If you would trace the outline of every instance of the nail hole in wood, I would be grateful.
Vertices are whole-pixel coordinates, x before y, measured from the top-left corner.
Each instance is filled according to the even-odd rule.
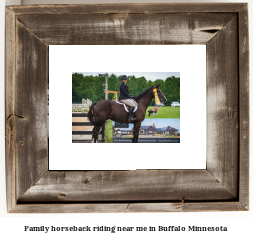
[[[65,198],[66,196],[67,195],[60,193],[62,194],[58,194],[58,198]]]

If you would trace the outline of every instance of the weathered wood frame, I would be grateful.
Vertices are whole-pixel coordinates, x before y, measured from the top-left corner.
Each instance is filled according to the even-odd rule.
[[[249,195],[249,66],[248,19],[247,4],[219,3],[205,4],[139,4],[97,5],[62,5],[18,6],[6,7],[6,169],[7,191],[7,210],[12,213],[79,212],[156,212],[179,211],[248,211]],[[48,171],[48,130],[47,117],[48,57],[50,44],[136,44],[207,44],[207,170],[148,170],[126,171]]]

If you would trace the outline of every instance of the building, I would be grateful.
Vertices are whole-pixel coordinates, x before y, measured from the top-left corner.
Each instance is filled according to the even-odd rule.
[[[133,133],[133,131],[129,130],[119,129],[115,130],[115,128],[113,132],[114,132],[114,136],[118,136],[123,135],[121,136],[126,135],[132,135]]]
[[[179,130],[169,126],[162,128],[164,132],[165,135],[177,135]]]
[[[177,135],[179,131],[179,130],[172,127],[168,126],[161,128],[156,128],[154,124],[151,126],[141,126],[140,129],[139,134],[142,135],[153,135],[157,134],[164,135]],[[134,129],[133,127],[131,131],[135,130]]]
[[[142,135],[152,135],[157,134],[157,131],[155,126],[141,126],[140,129],[139,134]]]
[[[165,131],[161,128],[156,128],[157,132],[157,134],[165,134]]]
[[[179,133],[179,130],[172,127],[168,126],[161,128],[156,128],[154,124],[151,126],[141,126],[139,131],[139,135],[172,135],[170,136],[176,135],[176,137]],[[120,135],[124,136],[125,135],[133,135],[134,130],[134,126],[133,128],[129,130],[130,129],[114,129],[114,135],[116,136],[120,136]]]

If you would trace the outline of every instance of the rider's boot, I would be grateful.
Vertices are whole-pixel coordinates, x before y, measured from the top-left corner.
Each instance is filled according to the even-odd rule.
[[[134,106],[131,106],[129,110],[129,115],[128,122],[131,122],[135,120],[137,118],[133,118],[133,116]]]

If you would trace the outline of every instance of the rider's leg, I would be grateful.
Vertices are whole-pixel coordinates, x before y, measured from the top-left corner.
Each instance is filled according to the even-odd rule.
[[[128,121],[130,122],[136,119],[137,118],[133,118],[133,112],[136,106],[136,104],[130,99],[124,99],[126,100],[121,100],[122,102],[130,106],[129,112],[129,116]]]
[[[137,118],[133,118],[133,116],[134,106],[131,106],[129,110],[129,116],[128,121],[130,122],[136,119]]]
[[[129,107],[133,106],[135,109],[136,105],[131,99],[122,99],[124,100],[120,100],[127,105],[131,106]]]

